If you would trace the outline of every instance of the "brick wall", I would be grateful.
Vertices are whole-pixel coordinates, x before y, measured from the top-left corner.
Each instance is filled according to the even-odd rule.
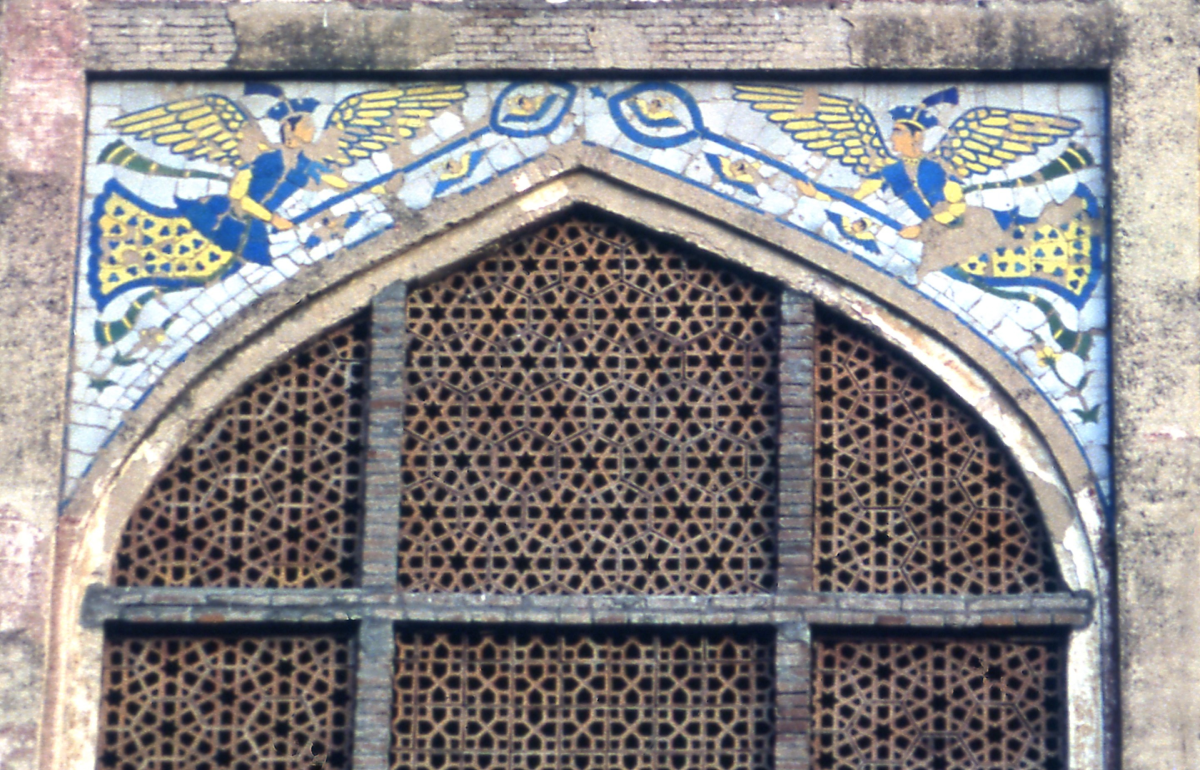
[[[917,58],[927,67],[1052,69],[1106,66],[1119,43],[1109,2],[1005,1],[1003,14],[981,14],[983,2],[771,2],[645,3],[632,0],[581,3],[520,0],[514,2],[440,3],[371,3],[356,11],[341,3],[160,4],[104,2],[89,6],[88,68],[97,71],[178,70],[295,71],[430,70],[447,68],[480,70],[645,68],[689,71],[775,71],[897,66]]]

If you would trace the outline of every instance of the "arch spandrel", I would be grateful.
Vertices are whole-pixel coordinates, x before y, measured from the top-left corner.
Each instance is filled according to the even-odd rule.
[[[841,83],[824,87],[779,83],[517,81],[496,83],[351,84],[96,84],[80,272],[73,416],[65,461],[68,497],[112,434],[155,390],[164,373],[231,316],[334,255],[388,230],[408,230],[442,205],[518,191],[584,158],[584,165],[647,178],[642,187],[672,191],[750,232],[762,231],[793,253],[817,253],[819,243],[846,258],[829,260],[834,272],[868,284],[863,265],[879,273],[881,297],[915,290],[951,312],[1020,370],[1057,411],[1093,467],[1103,497],[1107,482],[1105,378],[1102,95],[1093,85],[901,87]],[[188,136],[190,120],[216,121],[224,133]],[[557,192],[547,187],[525,205],[542,208]]]

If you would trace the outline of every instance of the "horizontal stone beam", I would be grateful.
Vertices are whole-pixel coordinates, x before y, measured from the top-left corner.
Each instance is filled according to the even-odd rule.
[[[616,625],[636,624],[711,625],[759,625],[801,623],[821,627],[871,627],[924,629],[1085,627],[1091,620],[1094,601],[1089,594],[996,595],[960,597],[802,593],[784,596],[759,595],[599,597],[426,594],[400,594],[373,589],[320,590],[117,588],[91,587],[84,602],[83,621],[92,627],[109,621],[136,624],[186,623],[337,622],[369,619],[408,622]]]

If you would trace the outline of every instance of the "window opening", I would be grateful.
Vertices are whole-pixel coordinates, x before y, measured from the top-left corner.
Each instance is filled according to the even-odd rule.
[[[981,422],[917,370],[906,358],[831,313],[819,313],[814,362],[816,416],[815,579],[821,591],[953,594],[1052,592],[1061,588],[1049,540],[1025,480],[1005,451]]]
[[[578,631],[424,631],[399,631],[394,681],[396,704],[391,768],[517,768],[623,770],[627,768],[765,770],[771,767],[773,650],[761,633]]]
[[[329,331],[245,387],[202,428],[156,481],[121,536],[110,588],[89,593],[87,615],[105,620],[100,767],[293,769],[350,766],[363,770],[415,768],[746,768],[1054,767],[1065,757],[1065,630],[1089,620],[1090,598],[1064,592],[1030,490],[1003,448],[970,412],[892,349],[794,291],[779,291],[602,217],[574,212],[425,287],[390,287],[376,301],[370,326],[361,318]],[[925,596],[920,610],[883,593],[988,594],[989,606],[964,611],[973,598]],[[866,626],[907,626],[898,640],[870,636]],[[946,627],[962,623],[975,631],[951,639]],[[1037,640],[1017,638],[1017,627],[1032,628]]]
[[[168,635],[149,637],[111,633],[105,644],[105,674],[103,684],[99,767],[120,770],[258,770],[313,767],[348,768],[352,730],[352,641],[347,635],[335,633],[300,636],[262,635]]]
[[[367,325],[360,319],[337,328],[264,373],[223,406],[168,466],[125,527],[114,563],[113,580],[117,586],[353,587],[358,572],[364,440]]]
[[[519,593],[703,593],[767,591],[773,583],[778,356],[778,293],[660,242],[598,220],[575,217],[541,229],[480,262],[408,295],[409,344],[402,472],[405,499],[401,517],[400,582],[408,590]]]
[[[1065,659],[1061,643],[939,639],[930,640],[847,641],[823,640],[814,644],[814,766],[828,770],[900,770],[908,768],[979,770],[1060,770],[1065,752]]]

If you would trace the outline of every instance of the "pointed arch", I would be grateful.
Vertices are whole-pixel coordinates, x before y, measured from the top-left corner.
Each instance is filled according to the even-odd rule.
[[[199,345],[184,363],[172,370],[100,456],[64,515],[60,529],[53,625],[56,662],[48,725],[54,731],[78,730],[81,737],[94,734],[80,705],[96,702],[98,633],[77,623],[85,584],[107,580],[114,543],[137,501],[197,427],[218,409],[227,396],[298,345],[368,307],[376,294],[394,283],[426,281],[483,254],[512,235],[576,206],[589,207],[637,224],[808,295],[902,349],[989,424],[1031,482],[1067,586],[1098,597],[1097,622],[1071,636],[1071,665],[1097,672],[1109,631],[1106,576],[1099,562],[1100,508],[1086,462],[1061,420],[1018,369],[945,310],[852,257],[810,237],[671,178],[593,148],[575,145],[562,148],[508,178],[429,208],[389,233],[302,274],[275,290]],[[1071,690],[1071,767],[1084,767],[1102,751],[1100,688],[1083,686]],[[79,756],[87,757],[90,737]]]

